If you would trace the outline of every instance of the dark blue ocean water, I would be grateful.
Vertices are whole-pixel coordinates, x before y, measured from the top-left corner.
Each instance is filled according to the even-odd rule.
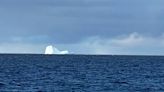
[[[17,92],[18,91],[46,92],[164,92],[164,57],[142,56],[98,56],[70,55],[61,56],[59,55],[55,56],[55,55],[51,56],[41,55],[0,55],[0,92],[6,91],[10,92],[13,91]]]

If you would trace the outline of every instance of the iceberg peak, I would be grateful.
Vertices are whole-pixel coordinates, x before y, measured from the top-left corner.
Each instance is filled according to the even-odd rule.
[[[69,52],[67,50],[63,51],[61,51],[51,45],[47,46],[45,50],[45,54],[69,54]]]
[[[50,45],[48,46],[47,46],[45,50],[45,54],[53,54],[53,47],[54,46]]]

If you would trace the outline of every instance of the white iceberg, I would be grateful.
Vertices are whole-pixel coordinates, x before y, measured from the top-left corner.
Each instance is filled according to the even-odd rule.
[[[66,50],[67,51],[61,51],[51,45],[47,46],[45,50],[45,54],[68,54],[70,53]]]

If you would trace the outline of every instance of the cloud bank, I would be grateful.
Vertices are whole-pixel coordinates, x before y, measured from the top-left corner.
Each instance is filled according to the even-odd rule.
[[[118,54],[127,55],[164,55],[163,53],[164,49],[164,36],[163,34],[158,37],[144,36],[136,32],[135,32],[128,35],[123,35],[113,38],[107,38],[93,37],[89,38],[81,43],[80,44],[82,47],[88,49],[89,53],[92,54],[113,54],[120,55]],[[83,53],[85,53],[84,51]]]
[[[70,53],[75,54],[103,54],[122,55],[164,55],[163,50],[164,52],[164,34],[159,35],[161,36],[155,37],[142,35],[136,32],[134,32],[130,34],[121,35],[111,38],[103,38],[98,36],[90,37],[78,43],[70,44],[57,44],[53,43],[50,45],[55,45],[57,48],[62,49],[66,49],[70,51]],[[1,43],[0,46],[0,53],[30,53],[43,54],[46,46],[48,45],[46,44],[37,44],[23,43],[23,45],[21,41],[21,43]]]

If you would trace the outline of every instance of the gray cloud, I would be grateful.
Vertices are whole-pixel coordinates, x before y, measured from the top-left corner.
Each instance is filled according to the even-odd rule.
[[[134,33],[122,35],[112,38],[102,38],[98,36],[91,37],[82,41],[78,43],[60,44],[50,44],[61,50],[67,50],[71,52],[69,53],[80,54],[106,54],[121,55],[119,54],[126,55],[164,55],[163,53],[164,47],[164,35],[162,34],[158,37],[145,36],[137,33],[138,32],[134,32]],[[1,43],[0,46],[0,53],[34,53],[43,54],[45,49],[48,44],[40,43],[31,44],[31,43],[26,44],[22,44],[22,42],[18,43]],[[19,39],[14,39],[17,40],[21,40]]]
[[[119,54],[126,55],[163,55],[164,45],[164,36],[163,34],[156,38],[157,37],[144,36],[135,32],[128,35],[121,35],[117,37],[109,39],[105,39],[100,37],[92,37],[78,44],[75,44],[70,47],[76,47],[81,48],[79,52],[79,49],[77,50],[77,54],[78,52],[85,54],[87,50],[89,55],[90,54],[106,54],[121,55]],[[76,49],[75,50],[76,52]]]

